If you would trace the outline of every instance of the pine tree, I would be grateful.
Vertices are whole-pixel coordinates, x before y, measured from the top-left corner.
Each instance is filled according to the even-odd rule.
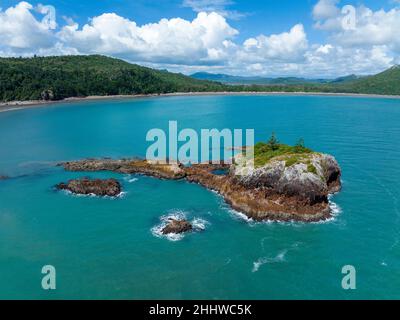
[[[305,151],[306,147],[305,146],[304,139],[302,138],[300,138],[294,147],[294,151],[297,153],[301,153]]]
[[[279,147],[279,141],[278,141],[274,132],[272,132],[271,136],[267,143],[267,144],[271,150],[277,150]]]

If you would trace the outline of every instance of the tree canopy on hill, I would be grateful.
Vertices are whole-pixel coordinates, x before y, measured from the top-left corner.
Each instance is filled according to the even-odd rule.
[[[4,101],[19,100],[29,100],[46,99],[57,100],[69,97],[81,97],[93,95],[125,95],[158,93],[215,91],[222,90],[222,85],[214,82],[197,80],[186,76],[165,71],[160,71],[128,63],[124,61],[103,56],[71,56],[49,57],[19,58],[0,58],[0,100]]]
[[[400,95],[400,67],[394,67],[384,72],[374,76],[350,79],[344,82],[332,83],[301,83],[289,85],[229,85],[218,82],[196,79],[180,74],[148,68],[126,62],[118,59],[97,55],[89,56],[68,56],[21,58],[0,58],[0,101],[31,100],[58,100],[70,97],[75,97],[116,95],[155,94],[182,92],[219,92],[223,91],[236,92],[309,92],[356,93],[396,95]]]

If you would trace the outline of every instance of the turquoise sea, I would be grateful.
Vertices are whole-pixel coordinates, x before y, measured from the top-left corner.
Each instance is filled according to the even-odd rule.
[[[107,101],[80,102],[0,113],[0,174],[7,175],[12,179],[0,181],[0,298],[45,299],[204,299],[385,299],[400,298],[400,99],[302,96],[186,96]],[[177,120],[179,128],[219,128],[255,128],[256,141],[267,140],[273,130],[281,141],[292,145],[302,136],[308,147],[335,155],[343,170],[343,191],[332,198],[337,215],[332,221],[313,224],[291,223],[255,223],[247,221],[228,207],[219,196],[196,185],[181,181],[161,181],[149,177],[121,175],[110,173],[69,173],[54,164],[60,161],[91,157],[111,157],[144,156],[149,143],[145,141],[147,131],[153,128],[167,129],[169,120]],[[78,176],[115,177],[121,181],[126,193],[118,199],[72,196],[52,189],[55,184]],[[160,238],[155,231],[162,217],[179,214],[185,216],[204,229],[179,239]],[[57,290],[45,291],[41,287],[43,265],[54,265],[57,273]],[[356,290],[342,290],[343,265],[353,265],[357,270]]]

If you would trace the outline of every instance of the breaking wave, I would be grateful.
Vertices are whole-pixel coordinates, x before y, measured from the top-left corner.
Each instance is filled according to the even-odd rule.
[[[151,229],[152,234],[156,237],[161,238],[165,238],[171,241],[177,241],[181,240],[185,237],[185,233],[177,234],[173,233],[164,235],[162,231],[168,223],[170,219],[179,220],[187,220],[188,213],[184,211],[180,210],[174,210],[168,214],[160,217],[160,223],[152,228]],[[193,228],[193,232],[200,232],[205,230],[209,222],[203,219],[199,218],[193,218],[190,222]]]
[[[272,257],[262,257],[257,260],[258,261],[253,262],[253,267],[252,272],[254,273],[258,271],[262,265],[266,264],[279,263],[285,261],[285,257],[288,250],[283,250],[277,256],[270,258]]]
[[[65,194],[74,197],[80,197],[93,198],[110,199],[112,200],[124,198],[126,195],[128,193],[123,191],[118,194],[119,195],[113,196],[99,196],[95,194],[92,193],[88,194],[76,194],[68,190],[60,190]]]
[[[129,183],[131,183],[135,182],[139,180],[140,179],[131,175],[126,175],[126,177],[125,175],[123,179],[125,179],[123,180]]]
[[[334,195],[329,195],[328,198],[329,202],[329,206],[331,210],[333,216],[336,216],[340,214],[341,212],[342,214],[342,210],[340,206],[331,200],[333,196]]]

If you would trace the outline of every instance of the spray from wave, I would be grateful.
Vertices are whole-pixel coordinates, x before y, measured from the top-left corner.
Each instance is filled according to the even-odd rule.
[[[107,199],[114,200],[124,198],[127,194],[128,193],[123,191],[118,194],[119,195],[113,196],[107,196],[109,195],[101,196],[97,195],[93,193],[85,194],[76,194],[68,190],[62,190],[60,191],[69,196],[80,198],[80,197],[89,198],[94,198]]]
[[[133,183],[139,180],[138,178],[131,175],[127,175],[122,178],[127,182],[129,183]]]
[[[277,256],[270,258],[272,257],[262,257],[257,260],[258,261],[253,262],[253,267],[252,272],[254,273],[258,271],[262,265],[266,264],[279,263],[285,261],[285,256],[288,250],[283,250]]]
[[[151,228],[151,231],[154,236],[160,238],[165,238],[171,241],[177,241],[182,240],[185,236],[185,234],[173,234],[175,233],[167,234],[163,234],[162,231],[166,226],[169,223],[170,219],[177,220],[186,220],[189,213],[181,210],[175,210],[160,217],[161,223]],[[205,230],[209,222],[203,219],[195,217],[190,222],[193,228],[193,232],[200,232]]]

